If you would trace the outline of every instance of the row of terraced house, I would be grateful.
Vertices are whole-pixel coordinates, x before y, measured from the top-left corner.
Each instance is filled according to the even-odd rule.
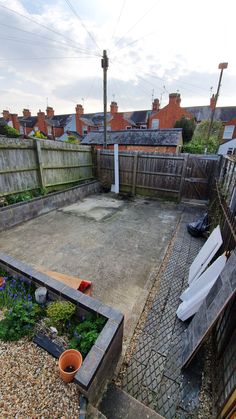
[[[104,120],[103,113],[85,113],[82,105],[78,104],[75,109],[75,113],[71,114],[55,115],[54,109],[48,106],[45,112],[39,110],[36,116],[32,116],[29,109],[23,109],[23,116],[19,116],[6,110],[3,111],[3,116],[0,120],[1,125],[7,124],[15,128],[23,135],[27,136],[32,135],[38,130],[50,139],[66,140],[69,133],[80,139],[85,138],[85,143],[96,142],[91,133],[99,132],[103,131],[103,124]],[[181,98],[179,93],[171,93],[169,96],[169,103],[161,109],[159,99],[153,99],[152,110],[144,110],[125,112],[120,112],[118,108],[118,104],[113,100],[110,105],[110,110],[107,114],[107,131],[116,132],[132,130],[149,130],[156,131],[168,129],[170,135],[176,121],[183,117],[194,119],[197,123],[209,119],[213,108],[215,107],[215,96],[212,95],[209,106],[181,107]],[[225,107],[216,107],[215,115],[215,119],[220,121],[224,124],[223,141],[224,142],[236,141],[236,106],[229,106]],[[132,134],[125,133],[128,138]],[[231,146],[236,147],[233,142]],[[165,151],[174,151],[170,149]],[[86,135],[90,133],[90,137]]]

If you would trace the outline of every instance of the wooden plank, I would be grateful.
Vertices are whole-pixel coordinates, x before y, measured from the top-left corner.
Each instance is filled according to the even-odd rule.
[[[43,190],[45,187],[44,177],[43,170],[43,165],[41,149],[41,145],[40,140],[36,140],[35,143],[36,147],[36,151],[38,163],[38,167],[39,173],[38,171],[39,177],[40,186]]]
[[[38,167],[34,166],[35,167],[30,167],[16,168],[18,167],[14,168],[5,170],[0,170],[0,174],[16,173],[19,172],[33,171],[38,170]]]
[[[58,345],[54,342],[48,337],[47,336],[42,334],[43,333],[39,333],[33,337],[33,342],[45,350],[51,355],[56,358],[59,358],[61,354],[64,350],[64,348]]]
[[[71,164],[73,165],[68,165],[60,166],[62,165],[55,166],[57,165],[53,166],[45,166],[44,164],[44,170],[46,169],[50,170],[48,169],[54,169],[52,170],[59,169],[69,169],[73,168],[88,167],[93,167],[93,164],[75,164],[77,165]]]
[[[137,153],[139,152],[135,153],[133,163],[133,175],[132,190],[132,194],[135,195],[136,183],[137,172],[138,162],[138,156],[139,154]]]
[[[69,181],[60,182],[54,183],[49,184],[51,183],[49,183],[44,186],[47,187],[51,187],[63,185],[74,183],[81,182],[79,181],[89,180],[93,179],[92,175],[91,177],[87,177],[75,179],[73,179]]]
[[[184,367],[188,366],[192,359],[195,355],[210,332],[229,302],[233,299],[236,294],[236,251],[234,250],[231,255],[226,264],[225,267],[215,283],[188,327],[185,334],[184,349],[183,348],[182,366]]]

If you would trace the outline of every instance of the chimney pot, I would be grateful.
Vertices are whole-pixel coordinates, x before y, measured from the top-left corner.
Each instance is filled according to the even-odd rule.
[[[82,115],[84,113],[84,109],[82,105],[81,104],[77,104],[75,110],[76,110],[76,114],[78,115]]]
[[[29,109],[23,109],[23,114],[24,118],[27,118],[31,116],[31,111],[30,113]]]
[[[53,118],[54,116],[54,109],[51,107],[47,106],[46,113],[48,118]]]
[[[172,104],[180,106],[181,100],[180,94],[178,93],[170,93],[169,96],[169,104]]]
[[[118,111],[118,107],[117,102],[113,101],[112,101],[110,105],[110,110],[111,114],[117,113]]]
[[[152,107],[152,111],[158,111],[160,107],[160,103],[158,98],[156,98],[153,100]]]
[[[3,113],[3,118],[6,120],[8,120],[10,116],[9,111],[7,110],[3,110],[2,115]]]
[[[216,104],[216,99],[214,94],[212,94],[212,96],[210,100],[210,108],[213,110],[215,108]]]

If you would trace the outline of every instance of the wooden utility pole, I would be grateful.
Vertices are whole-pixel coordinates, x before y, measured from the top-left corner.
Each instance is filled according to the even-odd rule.
[[[104,148],[107,148],[107,71],[109,63],[106,50],[103,50],[103,57],[101,61],[101,65],[103,69],[103,94],[104,114],[104,145],[103,143]]]
[[[216,96],[215,94],[215,100],[214,105],[211,112],[211,116],[208,131],[206,141],[206,151],[207,153],[208,144],[212,129],[214,118],[216,106],[219,94],[221,83],[222,78],[224,69],[225,69],[228,67],[228,63],[220,63],[218,67],[221,70],[218,84]]]

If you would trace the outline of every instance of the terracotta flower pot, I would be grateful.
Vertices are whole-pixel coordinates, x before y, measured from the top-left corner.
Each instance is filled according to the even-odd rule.
[[[80,352],[74,349],[70,349],[65,351],[60,355],[59,360],[59,365],[60,377],[67,383],[72,381],[75,375],[81,366],[82,362],[82,356]]]
[[[0,277],[0,287],[3,287],[5,283],[5,278],[4,277]]]

